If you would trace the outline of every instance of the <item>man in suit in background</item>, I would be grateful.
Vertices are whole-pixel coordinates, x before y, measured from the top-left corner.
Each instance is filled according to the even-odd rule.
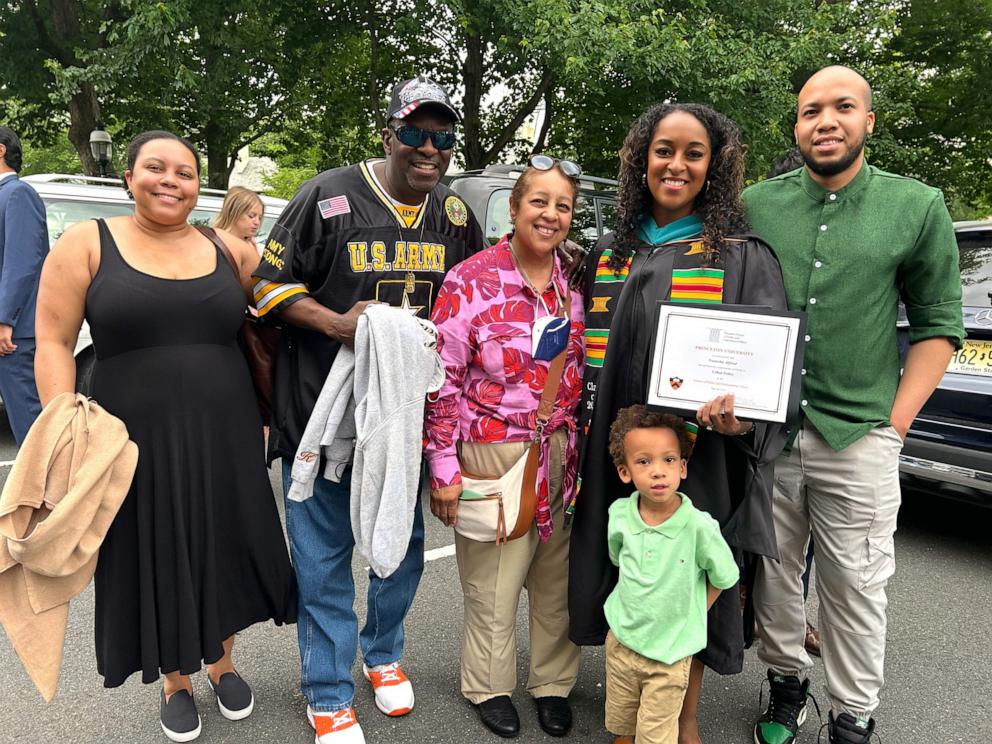
[[[35,334],[35,309],[39,277],[49,247],[44,204],[32,187],[19,180],[17,173],[20,169],[22,157],[20,140],[10,128],[0,126],[0,391],[15,440],[19,445],[41,409],[34,376]]]

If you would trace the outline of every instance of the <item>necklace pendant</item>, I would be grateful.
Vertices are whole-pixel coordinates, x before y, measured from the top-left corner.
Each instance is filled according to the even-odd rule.
[[[414,292],[416,283],[415,275],[411,272],[408,271],[405,277],[405,285],[404,290],[406,294],[410,294]]]

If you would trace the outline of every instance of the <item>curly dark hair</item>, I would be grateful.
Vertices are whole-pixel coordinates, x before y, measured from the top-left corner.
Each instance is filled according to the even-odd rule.
[[[620,154],[617,219],[614,248],[607,264],[618,273],[634,253],[641,219],[652,210],[653,197],[645,182],[649,148],[658,122],[674,112],[685,112],[699,120],[707,131],[712,153],[705,186],[696,197],[694,211],[700,215],[704,223],[703,242],[708,251],[705,262],[708,266],[718,262],[720,246],[726,236],[748,229],[744,206],[740,196],[744,182],[744,150],[738,126],[727,117],[705,105],[692,103],[663,103],[653,105],[635,120],[625,138]]]
[[[678,439],[682,459],[688,459],[692,449],[692,443],[684,420],[678,416],[649,410],[645,405],[633,405],[620,410],[610,428],[609,443],[609,453],[616,466],[625,464],[624,438],[631,430],[642,428],[664,428],[672,430]]]

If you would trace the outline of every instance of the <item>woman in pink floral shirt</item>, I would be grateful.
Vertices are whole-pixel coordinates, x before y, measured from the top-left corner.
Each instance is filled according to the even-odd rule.
[[[514,186],[509,203],[515,231],[494,246],[455,266],[448,274],[435,302],[432,318],[439,331],[438,347],[446,369],[446,380],[437,397],[427,403],[425,455],[431,470],[432,512],[448,526],[456,524],[462,465],[470,473],[502,474],[524,454],[534,436],[537,410],[551,362],[532,357],[532,338],[535,322],[551,314],[571,318],[564,369],[551,418],[540,441],[535,522],[529,533],[502,546],[455,535],[456,552],[465,603],[461,669],[461,693],[478,708],[483,723],[500,736],[516,736],[520,721],[509,697],[516,685],[515,618],[521,588],[528,587],[531,657],[528,691],[536,699],[541,727],[551,735],[564,736],[572,725],[567,698],[577,677],[580,650],[568,640],[567,592],[568,538],[562,526],[563,511],[574,495],[577,465],[576,410],[580,397],[584,355],[583,297],[570,291],[554,249],[567,237],[578,190],[576,165],[537,155]]]

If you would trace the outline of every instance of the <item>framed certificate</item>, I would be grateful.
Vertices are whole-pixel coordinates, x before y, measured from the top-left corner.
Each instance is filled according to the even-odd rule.
[[[741,419],[783,423],[798,417],[800,382],[805,344],[805,313],[735,305],[701,305],[659,302],[657,308],[647,404],[653,407],[695,412],[703,404],[721,395],[735,394],[735,415]]]

